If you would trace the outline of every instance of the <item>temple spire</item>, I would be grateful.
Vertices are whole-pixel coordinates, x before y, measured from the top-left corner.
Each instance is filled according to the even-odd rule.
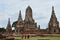
[[[10,18],[8,18],[8,23],[6,29],[6,30],[7,33],[11,33],[12,32],[12,28],[10,22]]]
[[[56,19],[55,11],[54,10],[54,6],[52,6],[52,13],[51,18],[55,18]]]
[[[8,22],[7,26],[11,27],[9,26],[11,26],[10,22],[10,18],[8,18]]]
[[[52,6],[52,14],[48,25],[49,29],[49,33],[58,33],[59,31],[59,23],[55,14],[54,10],[54,6]]]
[[[52,13],[54,13],[54,6],[52,6]]]
[[[21,11],[20,9],[19,14],[18,21],[22,21]]]
[[[30,22],[34,22],[32,15],[32,10],[30,6],[29,5],[26,9],[25,21],[28,22],[29,21]]]
[[[32,19],[32,10],[30,6],[28,6],[26,10],[26,17],[27,17],[31,19]]]
[[[54,6],[52,6],[52,10],[54,11]]]

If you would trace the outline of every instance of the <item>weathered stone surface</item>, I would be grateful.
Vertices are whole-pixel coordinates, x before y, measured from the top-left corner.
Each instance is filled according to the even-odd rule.
[[[7,33],[11,33],[12,32],[12,28],[10,22],[10,18],[8,18],[8,23],[6,29],[6,30]]]
[[[52,7],[52,14],[48,25],[48,29],[50,33],[59,33],[59,23],[57,19],[54,11],[54,7]]]
[[[37,28],[37,23],[35,23],[33,18],[32,15],[32,10],[30,6],[28,6],[26,10],[26,13],[24,21],[22,19],[21,14],[21,10],[19,13],[18,21],[15,28],[15,32],[18,33],[29,31],[30,32],[34,32]]]

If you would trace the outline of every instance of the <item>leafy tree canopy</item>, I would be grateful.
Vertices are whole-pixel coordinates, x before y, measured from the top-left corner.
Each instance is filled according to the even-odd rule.
[[[0,32],[6,32],[6,29],[4,28],[0,28]]]
[[[16,22],[13,22],[12,27],[16,27],[16,25],[18,21],[14,21]]]

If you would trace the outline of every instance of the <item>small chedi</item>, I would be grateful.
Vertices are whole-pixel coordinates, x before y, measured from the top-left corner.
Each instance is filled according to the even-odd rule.
[[[9,34],[12,32],[12,28],[10,22],[10,18],[8,18],[8,23],[6,28],[6,32]]]
[[[21,14],[21,9],[19,12],[19,16],[17,21],[13,22],[12,26],[11,28],[10,19],[8,19],[8,24],[6,30],[7,33],[11,33],[12,31],[12,27],[16,28],[15,29],[15,31],[13,33],[19,34],[17,33],[22,34],[56,34],[60,33],[59,28],[59,23],[55,14],[54,7],[53,5],[52,8],[52,12],[50,20],[48,24],[48,28],[44,29],[40,29],[40,24],[37,28],[37,24],[33,18],[32,11],[31,7],[29,5],[26,9],[26,13],[25,11],[26,15],[25,13],[25,19],[23,21]]]

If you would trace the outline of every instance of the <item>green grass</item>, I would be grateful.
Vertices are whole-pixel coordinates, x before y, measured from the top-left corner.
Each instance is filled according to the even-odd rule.
[[[37,36],[35,37],[31,37],[28,39],[23,38],[23,39],[20,37],[12,37],[15,38],[17,40],[33,40],[44,39],[55,40],[60,40],[60,37],[41,37]]]

